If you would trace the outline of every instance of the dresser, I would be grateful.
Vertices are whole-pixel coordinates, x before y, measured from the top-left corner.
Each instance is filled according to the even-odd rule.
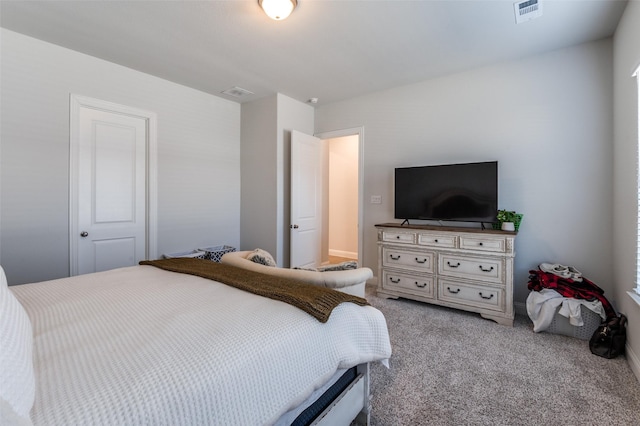
[[[386,223],[376,225],[378,237],[378,283],[377,292],[380,297],[391,298],[400,297],[479,313],[482,317],[496,321],[500,324],[512,326],[514,317],[513,298],[513,286],[514,242],[517,233],[477,228],[444,227],[428,225],[405,225]]]

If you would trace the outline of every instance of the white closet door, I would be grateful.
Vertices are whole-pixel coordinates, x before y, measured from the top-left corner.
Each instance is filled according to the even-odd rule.
[[[290,246],[290,267],[310,267],[319,266],[321,262],[322,212],[322,141],[318,138],[293,130],[291,138],[291,203]]]
[[[114,111],[81,106],[77,111],[77,125],[75,137],[77,153],[76,175],[77,201],[76,223],[71,226],[76,250],[76,271],[72,266],[72,275],[88,273],[135,265],[146,256],[147,226],[146,195],[148,123],[146,119]]]

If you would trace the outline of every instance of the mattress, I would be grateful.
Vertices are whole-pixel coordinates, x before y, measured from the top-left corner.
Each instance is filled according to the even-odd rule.
[[[324,324],[293,306],[242,291],[211,280],[162,270],[149,266],[135,266],[115,270],[39,283],[10,287],[27,312],[34,330],[34,367],[36,378],[36,396],[31,418],[35,425],[91,424],[182,425],[215,424],[269,425],[300,404],[332,377],[336,372],[362,363],[387,360],[391,351],[385,319],[376,308],[346,303],[339,305]]]

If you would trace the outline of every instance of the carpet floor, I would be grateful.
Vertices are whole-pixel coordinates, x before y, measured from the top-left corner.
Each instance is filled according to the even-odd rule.
[[[535,333],[528,317],[516,316],[514,327],[501,326],[476,314],[402,299],[383,299],[376,296],[375,287],[367,286],[367,300],[386,315],[393,351],[389,369],[378,363],[372,364],[371,373],[372,411],[371,422],[372,426],[418,425],[640,425],[640,385],[623,356],[609,360],[591,354],[587,341],[549,333]]]

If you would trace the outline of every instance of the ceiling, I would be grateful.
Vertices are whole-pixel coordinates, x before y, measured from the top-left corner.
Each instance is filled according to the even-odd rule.
[[[263,13],[256,0],[236,0],[26,1],[0,0],[0,25],[5,28],[238,102],[250,101],[279,93],[306,103],[310,98],[319,98],[320,105],[498,62],[518,58],[612,36],[627,2],[615,0],[543,0],[543,16],[521,24],[515,24],[513,0],[412,0],[298,0],[298,6],[286,21],[273,21]],[[238,99],[220,93],[236,85],[255,94]]]

